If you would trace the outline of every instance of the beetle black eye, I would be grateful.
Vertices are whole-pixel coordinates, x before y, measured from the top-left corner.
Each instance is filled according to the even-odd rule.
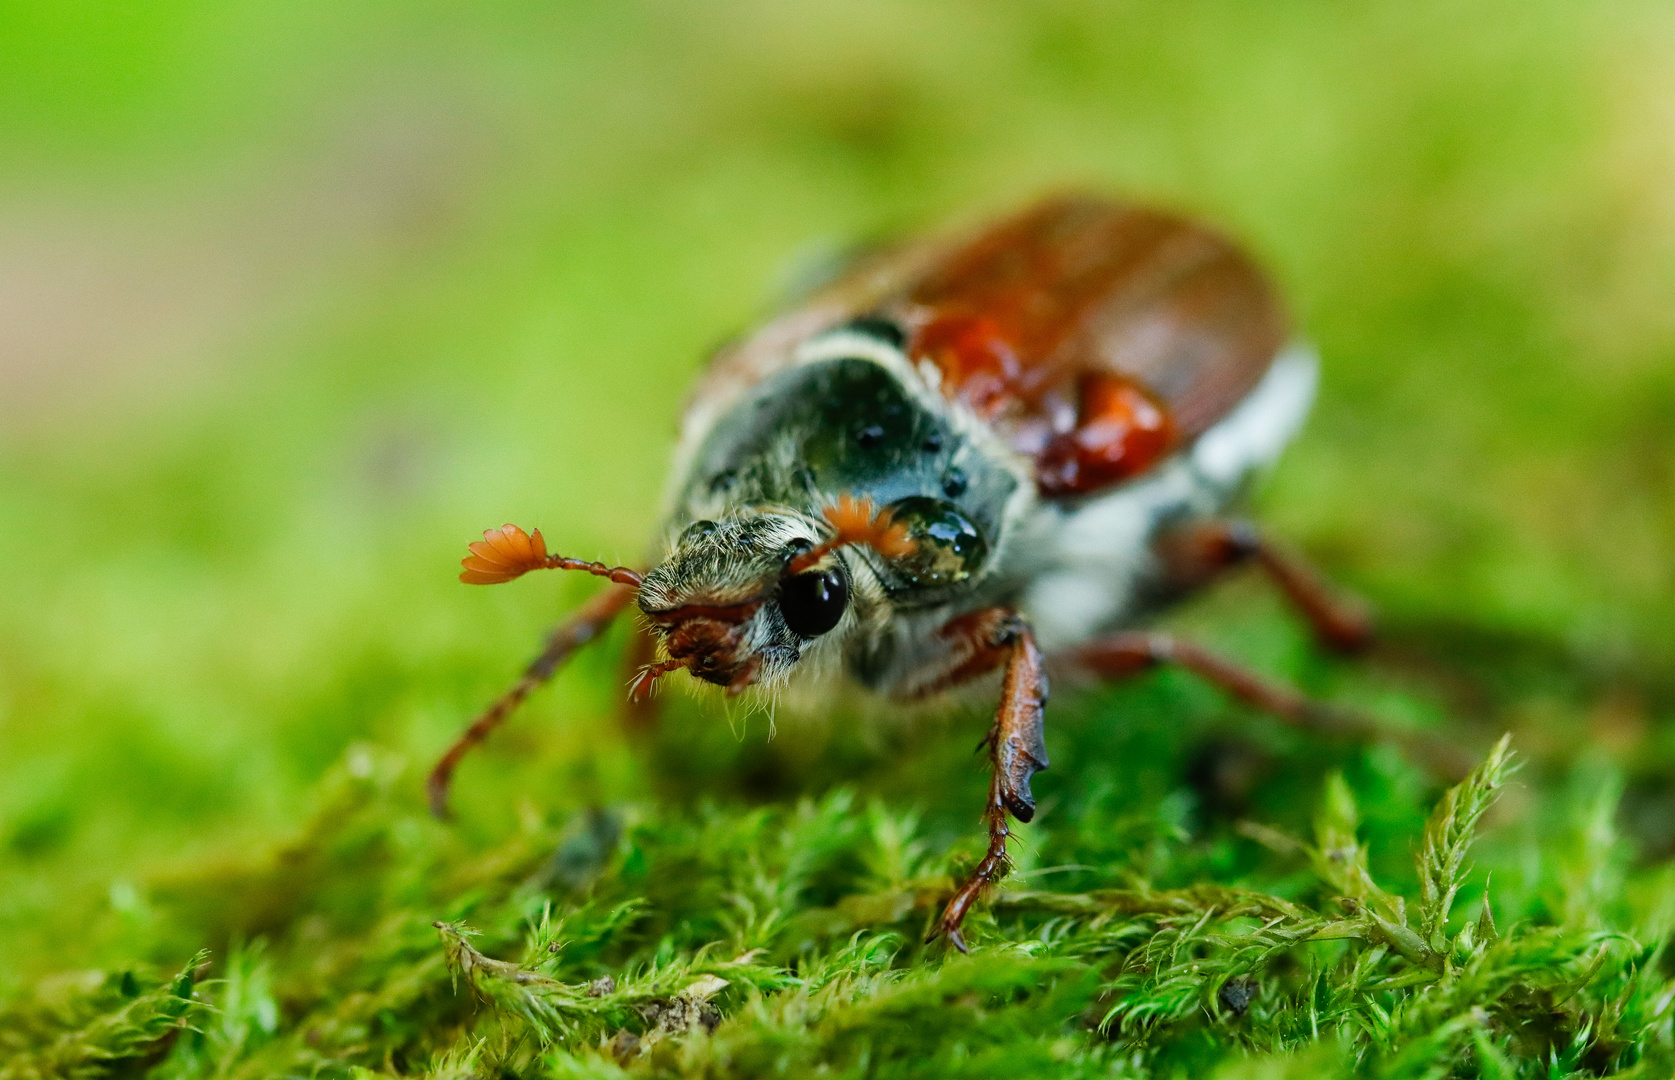
[[[787,627],[799,636],[809,638],[820,636],[834,628],[840,620],[847,605],[848,591],[846,580],[839,569],[835,568],[823,571],[811,571],[793,576],[782,584],[779,601],[781,612]]]

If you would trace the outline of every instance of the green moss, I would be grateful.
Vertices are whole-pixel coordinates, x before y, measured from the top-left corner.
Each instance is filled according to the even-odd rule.
[[[1472,911],[1453,918],[1475,824],[1506,782],[1505,740],[1469,777],[1443,794],[1417,846],[1419,890],[1403,897],[1369,876],[1352,793],[1339,776],[1326,784],[1312,844],[1260,825],[1242,829],[1271,854],[1241,883],[1051,890],[1012,884],[977,918],[970,958],[921,942],[963,859],[928,855],[917,821],[843,791],[781,809],[676,811],[626,807],[561,823],[536,822],[482,855],[448,857],[400,838],[435,830],[402,792],[412,777],[360,763],[332,782],[313,826],[273,854],[176,888],[212,917],[242,919],[213,978],[193,984],[201,956],[175,981],[149,985],[130,973],[64,983],[18,1000],[2,1018],[18,1056],[4,1076],[101,1075],[137,1060],[156,1077],[385,1074],[734,1076],[893,1075],[1178,1075],[1263,1057],[1312,1063],[1316,1075],[1441,1076],[1472,1068],[1487,1076],[1669,1067],[1672,984],[1662,964],[1675,890],[1665,874],[1629,906],[1629,923],[1609,927],[1574,894],[1594,888],[1592,873],[1555,867],[1556,905],[1574,914],[1557,922],[1517,917],[1529,897],[1481,889]],[[1204,843],[1176,835],[1165,860]],[[1035,843],[1053,838],[1075,856],[1073,838],[1038,829]],[[256,924],[268,934],[255,945],[238,944]]]

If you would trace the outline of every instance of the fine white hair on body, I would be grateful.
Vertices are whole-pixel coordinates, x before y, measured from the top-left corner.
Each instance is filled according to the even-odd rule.
[[[1312,348],[1297,343],[1278,355],[1263,378],[1229,414],[1198,438],[1191,448],[1109,494],[1066,511],[1044,506],[1029,529],[1035,541],[1027,546],[1040,554],[1031,567],[1021,568],[1030,579],[1020,606],[1034,627],[1038,642],[1048,652],[1079,646],[1135,617],[1147,583],[1159,575],[1151,544],[1163,522],[1218,515],[1237,496],[1252,475],[1271,465],[1300,429],[1312,403],[1318,379],[1318,360]]]

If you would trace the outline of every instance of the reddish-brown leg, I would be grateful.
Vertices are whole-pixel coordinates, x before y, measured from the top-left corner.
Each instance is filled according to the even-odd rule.
[[[1036,808],[1029,784],[1034,773],[1049,766],[1043,739],[1044,710],[1048,696],[1048,683],[1040,654],[1027,623],[1011,612],[992,608],[955,619],[942,632],[966,652],[966,658],[955,666],[941,686],[967,680],[1006,664],[996,719],[984,743],[990,754],[992,774],[985,816],[989,841],[986,854],[947,904],[930,938],[945,935],[962,953],[968,950],[960,929],[966,915],[983,892],[1007,873],[1008,812],[1025,823],[1032,819]]]
[[[430,771],[426,785],[430,808],[438,818],[447,819],[450,815],[447,798],[452,775],[463,756],[481,742],[515,710],[532,691],[550,679],[562,663],[576,650],[599,635],[636,596],[634,585],[618,584],[597,595],[572,618],[552,631],[543,650],[528,666],[518,681],[483,713],[471,723]]]
[[[1070,655],[1072,660],[1111,679],[1129,676],[1163,663],[1175,663],[1212,683],[1242,702],[1292,724],[1326,735],[1365,739],[1378,738],[1391,740],[1416,756],[1443,778],[1457,779],[1466,775],[1476,762],[1463,748],[1433,733],[1381,728],[1372,718],[1316,701],[1267,679],[1200,646],[1162,633],[1136,631],[1117,634],[1085,646]]]
[[[1335,651],[1352,652],[1365,648],[1372,640],[1374,626],[1370,611],[1360,600],[1338,593],[1323,576],[1299,556],[1265,536],[1254,524],[1242,521],[1217,521],[1195,525],[1167,534],[1159,544],[1159,553],[1178,581],[1187,585],[1199,583],[1226,569],[1254,559],[1309,622],[1319,642]]]
[[[1373,729],[1367,722],[1272,682],[1200,646],[1163,633],[1136,631],[1119,633],[1078,649],[1072,656],[1078,663],[1106,677],[1119,678],[1135,674],[1162,663],[1175,663],[1219,687],[1242,702],[1292,724],[1332,734],[1370,734]]]

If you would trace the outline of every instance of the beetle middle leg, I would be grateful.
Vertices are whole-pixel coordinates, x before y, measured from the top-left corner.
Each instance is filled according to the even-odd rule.
[[[988,851],[946,905],[930,937],[945,935],[959,951],[968,951],[960,929],[966,915],[985,890],[1008,872],[1008,813],[1025,823],[1034,818],[1035,802],[1029,786],[1032,774],[1049,766],[1043,736],[1048,683],[1042,659],[1028,625],[1012,611],[997,608],[981,610],[952,620],[941,633],[951,647],[952,666],[940,685],[953,685],[1005,665],[1000,698],[994,722],[982,745],[990,752],[991,779],[984,817],[988,832]]]

